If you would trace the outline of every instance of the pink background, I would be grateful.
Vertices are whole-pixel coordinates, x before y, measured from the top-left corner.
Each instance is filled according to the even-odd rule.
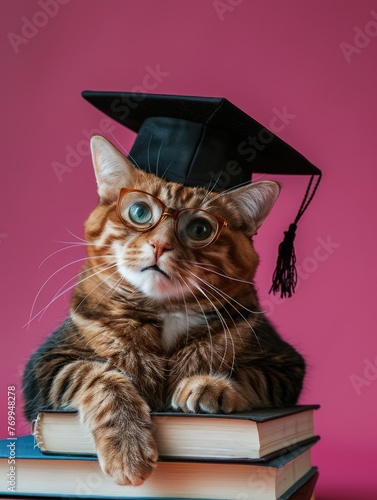
[[[1,6],[2,174],[0,239],[2,296],[1,331],[0,438],[7,437],[6,412],[8,385],[17,385],[17,430],[20,435],[30,430],[21,413],[20,374],[30,352],[64,319],[68,309],[69,292],[55,301],[26,328],[34,300],[34,315],[44,308],[78,271],[84,250],[78,246],[59,251],[83,234],[83,222],[96,202],[95,184],[87,147],[87,131],[96,130],[128,147],[133,143],[132,134],[119,125],[104,126],[103,116],[80,97],[82,89],[137,91],[147,83],[154,92],[226,97],[268,127],[275,108],[293,116],[278,135],[323,170],[324,178],[314,202],[301,221],[295,247],[302,277],[295,297],[284,302],[268,294],[278,244],[301,203],[307,179],[298,177],[282,179],[284,190],[273,212],[262,228],[256,242],[261,259],[258,281],[262,303],[281,333],[301,350],[310,365],[301,403],[321,403],[322,409],[316,413],[316,431],[323,437],[312,453],[321,473],[317,489],[317,500],[377,499],[376,451],[377,447],[377,367],[376,314],[376,219],[377,27],[377,2],[352,0],[313,1],[206,0],[186,1],[162,0],[52,1],[50,15],[41,15],[43,1],[3,0]],[[9,32],[20,36],[26,19],[41,26],[33,32],[30,27],[23,44],[11,43]],[[56,162],[67,165],[70,159],[71,167],[59,179],[51,166]],[[152,68],[161,72],[157,80],[145,78]],[[66,158],[71,147],[78,152],[75,158]]]

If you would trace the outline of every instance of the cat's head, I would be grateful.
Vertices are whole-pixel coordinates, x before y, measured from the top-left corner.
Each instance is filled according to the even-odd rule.
[[[86,237],[90,244],[89,256],[94,259],[105,259],[115,274],[147,297],[163,301],[169,300],[196,299],[200,289],[212,294],[215,287],[227,293],[253,278],[258,264],[258,258],[253,247],[251,239],[270,211],[279,193],[278,183],[270,181],[252,183],[231,191],[222,193],[209,192],[204,188],[194,188],[167,181],[138,169],[119,150],[103,137],[94,135],[90,143],[100,202],[86,223]]]

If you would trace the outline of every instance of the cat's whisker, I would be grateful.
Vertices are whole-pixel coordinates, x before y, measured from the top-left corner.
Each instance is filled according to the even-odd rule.
[[[60,294],[60,293],[71,281],[76,280],[76,278],[82,274],[82,273],[81,269],[78,273],[65,282],[54,295],[50,302],[51,305],[54,302],[63,295],[70,290],[75,287],[75,284],[64,291]],[[91,271],[108,264],[106,263],[102,263],[97,265],[90,268],[86,269],[86,271]],[[36,316],[40,315],[40,317],[38,321],[40,321],[44,315],[47,309],[45,310],[42,309]],[[31,323],[27,323],[28,326]],[[31,319],[30,322],[32,321]]]
[[[251,314],[260,314],[260,311],[254,311],[249,309],[245,306],[232,297],[230,296],[208,281],[202,278],[201,278],[191,271],[189,271],[193,276],[212,289],[220,296],[225,299],[227,303],[239,313],[242,318],[246,321],[246,319],[240,312],[231,302],[235,303],[243,309]]]
[[[126,155],[133,163],[135,165],[140,169],[142,168],[140,166],[134,157],[128,152],[127,151],[125,148],[124,150],[126,153]]]
[[[208,201],[212,204],[212,202],[225,194],[235,190],[246,185],[248,185],[252,182],[248,181],[246,181],[237,185],[222,191],[218,193],[212,198]],[[207,194],[204,199],[203,198],[202,205],[207,200],[209,195],[211,194],[214,189],[212,188]],[[218,181],[217,179],[216,184]]]
[[[70,230],[67,228],[66,227],[67,232],[72,236],[78,240],[84,243],[87,243],[87,241],[83,238],[75,234]]]
[[[31,318],[33,315],[34,309],[37,301],[40,295],[45,287],[51,279],[61,271],[70,266],[71,265],[87,260],[87,256],[68,263],[61,267],[49,276],[42,285],[38,291],[34,299],[29,317],[29,322],[24,325],[25,326],[30,324],[32,320]]]
[[[213,285],[208,281],[204,280],[204,281],[208,286],[212,286],[216,290],[218,294],[222,294],[222,295],[225,300],[227,298],[236,304],[244,309],[251,314],[255,315],[262,314],[266,311],[257,311],[249,309],[245,306],[232,297]],[[239,310],[233,305],[228,301],[227,302],[241,315],[239,316],[243,317]],[[235,281],[240,281],[249,284],[253,285],[254,284],[250,281],[238,280],[238,279]],[[209,269],[202,268],[206,271],[211,272]],[[220,273],[216,273],[214,274],[218,274]]]
[[[188,277],[189,282],[203,295],[212,306],[222,325],[224,332],[224,352],[223,357],[219,366],[218,371],[220,371],[223,363],[225,361],[225,357],[228,347],[228,339],[227,332],[232,343],[233,352],[232,359],[232,370],[234,365],[235,352],[233,338],[232,340],[232,335],[226,321],[221,312],[200,285],[198,285],[195,281]]]
[[[185,309],[186,317],[186,339],[188,339],[189,335],[189,316],[186,298],[184,292],[183,287],[180,281],[178,281],[178,285],[179,285],[182,296],[182,301],[184,305]],[[171,306],[171,301],[169,297],[169,302]]]
[[[26,327],[29,326],[31,322],[39,316],[39,321],[43,316],[44,314],[52,304],[62,296],[66,294],[66,293],[74,288],[79,284],[99,274],[108,270],[117,265],[118,264],[113,264],[108,267],[88,276],[64,290],[60,293],[55,295],[51,301],[43,308],[37,313],[33,316],[29,318],[29,321],[22,327]],[[72,278],[71,278],[68,282],[72,280]]]
[[[64,295],[69,291],[76,287],[76,286],[89,279],[116,266],[116,264],[113,264],[108,267],[90,275],[86,277],[64,290],[62,289],[70,282],[77,277],[72,278],[65,283],[54,296],[48,305],[40,311],[40,315],[39,322],[50,305]],[[108,263],[104,263],[92,267],[87,270],[92,270],[107,264]],[[101,285],[104,282],[100,282]],[[78,276],[82,273],[80,272]]]
[[[193,274],[196,279],[198,279],[203,282],[205,286],[209,286],[213,291],[214,293],[207,289],[207,293],[222,305],[220,301],[219,302],[219,294],[223,299],[221,291],[215,287],[210,285],[212,284],[206,282],[206,280],[202,280],[192,272],[190,273]],[[240,339],[241,339],[241,334],[240,336],[239,330],[236,323],[234,319],[227,309],[225,307],[225,310],[228,316],[233,324],[234,328]],[[230,337],[232,343],[234,356],[233,358],[233,362],[234,362],[235,356],[235,351],[233,337],[231,334]],[[231,304],[230,304],[232,308],[236,310],[236,312],[240,312]]]
[[[207,261],[205,265],[209,267],[213,267],[219,269],[219,270],[224,272],[224,270],[218,266],[214,264],[212,264],[208,262]],[[191,264],[198,265],[204,265],[203,262],[191,261],[187,261]]]
[[[156,175],[159,176],[159,163],[161,151],[164,143],[164,140],[162,140],[161,145],[160,145],[157,157],[156,164]]]
[[[216,186],[220,179],[222,174],[222,172],[221,171],[211,187],[211,183],[207,189],[207,192],[204,197],[200,203],[200,205],[204,205],[209,197],[213,191],[215,191]]]
[[[210,370],[210,373],[212,373],[213,359],[213,352],[214,352],[212,339],[211,332],[211,328],[204,310],[200,302],[191,288],[183,278],[182,276],[181,279],[186,286],[189,291],[192,295],[200,308],[206,323],[210,345],[210,350],[211,354],[209,366]]]
[[[79,247],[92,247],[111,248],[111,245],[103,244],[99,244],[91,242],[79,242],[81,241],[75,242],[69,242],[57,240],[58,243],[66,244]]]
[[[65,244],[69,246],[67,246],[59,249],[50,254],[39,264],[38,269],[40,269],[46,261],[55,255],[65,250],[67,250],[73,248],[89,246],[93,246],[93,244],[85,242],[69,242],[61,241],[57,240],[57,243]],[[110,247],[110,245],[101,245],[101,246],[105,247]]]
[[[112,287],[112,289],[110,297],[111,299],[114,295],[116,291],[117,292],[119,286],[122,282],[125,279],[121,276],[118,280]]]
[[[218,367],[218,371],[221,371],[224,362],[228,351],[228,337],[231,344],[231,353],[232,351],[231,357],[232,361],[230,365],[226,367],[226,371],[229,370],[229,374],[233,372],[235,360],[235,348],[232,333],[224,316],[218,308],[216,307],[215,311],[221,322],[223,327],[224,335],[224,351]],[[227,310],[226,311],[229,317],[232,321],[237,333],[238,333],[238,329],[231,317]],[[214,299],[218,300],[211,292],[207,293]],[[213,307],[215,302],[208,297]]]
[[[93,288],[90,291],[80,302],[76,307],[71,313],[70,316],[72,317],[91,294],[100,287],[104,285],[107,285],[107,280],[111,279],[117,272],[117,268],[112,274],[103,280],[102,280]],[[114,294],[114,286],[116,286],[121,282],[123,278],[122,277],[118,280],[117,280],[116,284],[110,287],[108,287],[108,289],[105,294],[102,295],[102,296],[97,303],[92,306],[91,311],[92,313],[96,308],[108,294],[111,290]]]
[[[189,326],[190,328],[189,321],[189,313],[187,305],[187,303],[182,284],[182,281],[184,284],[184,281],[181,275],[177,281],[177,285],[179,286],[182,297],[182,302],[184,306],[185,310],[186,318],[186,340],[188,339],[189,335]],[[167,300],[171,309],[174,309],[171,298],[167,296]],[[187,288],[189,289],[190,293],[192,293],[188,286]]]
[[[79,246],[77,244],[73,244],[59,249],[50,254],[46,257],[43,260],[40,264],[39,263],[38,269],[40,269],[46,261],[55,255],[65,250]]]
[[[148,172],[151,173],[152,173],[151,169],[150,160],[150,147],[153,135],[152,133],[150,136],[150,137],[147,150],[147,160]]]
[[[119,141],[115,136],[111,130],[109,126],[108,127],[108,131],[110,135],[111,135],[113,139],[123,151],[125,156],[129,158],[134,163],[132,164],[136,165],[139,169],[140,167],[137,162],[130,154],[127,150]]]
[[[221,273],[208,268],[207,265],[206,265],[196,262],[191,261],[191,263],[207,272],[211,272],[225,278],[235,281],[247,284],[254,285],[254,283],[237,277],[233,277],[226,274]],[[214,266],[210,265],[213,267],[217,267],[219,270],[218,266]]]
[[[254,315],[256,313],[250,310],[228,295],[207,281],[197,276],[193,272],[189,271],[194,277],[210,288],[218,295],[224,299],[239,315],[248,325],[253,333],[258,344],[261,350],[262,348],[259,339],[253,327],[246,318],[232,303],[233,302],[240,306],[247,311]],[[237,331],[238,333],[238,329],[236,326]],[[234,320],[233,321],[234,324]]]
[[[64,283],[55,294],[53,298],[54,299],[64,288],[69,283],[77,278],[82,274],[82,270],[79,271],[79,272]],[[105,262],[98,264],[89,268],[85,269],[86,272],[92,271],[100,267],[107,265],[109,265],[109,263]],[[107,255],[106,257],[112,257],[111,255]]]
[[[173,163],[175,161],[173,160],[172,159],[164,171],[161,177],[164,178],[166,174]]]
[[[260,342],[258,337],[253,327],[249,322],[246,317],[242,314],[238,308],[234,306],[231,302],[233,302],[240,306],[248,312],[254,315],[262,313],[259,311],[253,311],[247,308],[230,296],[213,285],[205,280],[198,277],[196,278],[200,279],[206,285],[210,287],[214,292],[222,297],[236,312],[248,325],[252,331],[259,346],[261,348]]]
[[[85,247],[92,247],[90,246],[96,247],[107,248],[111,248],[111,244],[105,244],[101,243],[101,244],[93,242],[87,241],[87,240],[76,235],[71,231],[68,228],[67,230],[71,236],[73,236],[77,240],[79,241],[68,241],[55,240],[59,243],[66,244],[71,245],[69,244]]]

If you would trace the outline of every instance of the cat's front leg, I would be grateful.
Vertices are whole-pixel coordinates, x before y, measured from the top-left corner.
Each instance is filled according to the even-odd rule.
[[[54,408],[68,406],[79,410],[80,417],[89,428],[93,435],[100,464],[104,473],[110,476],[119,484],[136,486],[141,484],[151,475],[157,459],[157,448],[151,431],[152,425],[149,406],[138,393],[128,377],[114,369],[109,369],[102,363],[82,360],[69,363],[54,377],[50,392],[50,402]]]
[[[227,330],[227,336],[221,333],[212,334],[209,340],[203,338],[193,339],[172,356],[169,371],[169,392],[172,407],[187,412],[195,412],[202,411],[212,413],[221,411],[226,413],[273,406],[282,407],[296,404],[301,391],[305,372],[305,362],[302,356],[290,345],[283,340],[265,319],[260,319],[258,325],[251,331],[246,326],[241,324]]]
[[[235,373],[237,351],[241,349],[243,344],[241,335],[231,342],[224,342],[224,336],[213,334],[210,339],[205,338],[194,339],[171,356],[169,368],[168,392],[172,408],[188,412],[206,412],[210,413],[242,411],[251,408],[251,397],[257,398],[252,388],[246,393],[243,386],[238,382]]]
[[[100,322],[92,322],[86,319],[81,326],[81,335],[87,338],[87,344],[97,355],[107,360],[119,370],[127,375],[139,393],[150,406],[152,410],[161,410],[164,406],[164,390],[166,370],[166,361],[160,346],[160,334],[158,328],[153,324],[143,323],[127,318],[120,325],[110,324],[111,327],[103,328]]]

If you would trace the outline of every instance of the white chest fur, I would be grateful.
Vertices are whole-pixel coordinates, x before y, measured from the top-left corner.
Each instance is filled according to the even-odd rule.
[[[197,326],[206,326],[207,322],[206,318],[203,314],[195,313],[189,313],[185,311],[183,312],[161,313],[160,317],[162,320],[163,325],[162,330],[162,343],[165,350],[168,351],[173,347],[179,337],[183,335],[187,335],[190,329]]]

